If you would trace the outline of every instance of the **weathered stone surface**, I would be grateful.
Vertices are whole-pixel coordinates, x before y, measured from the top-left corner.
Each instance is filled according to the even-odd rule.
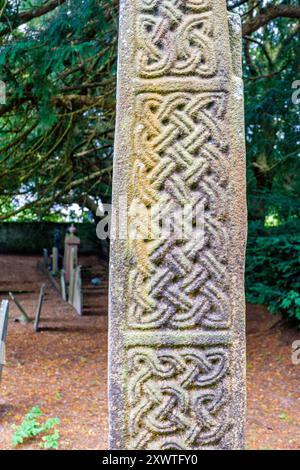
[[[245,403],[244,273],[244,259],[246,226],[243,97],[241,70],[240,21],[238,17],[227,15],[225,0],[120,0],[119,70],[113,206],[114,212],[111,249],[109,369],[110,423],[110,449],[238,449],[243,447],[243,436]],[[144,225],[152,207],[159,207],[164,219],[173,206],[195,208],[202,204],[204,214],[204,233],[192,225],[180,240],[172,234],[167,237],[157,237]],[[146,209],[142,215],[131,208],[139,203]],[[129,227],[129,236],[118,237],[121,226],[124,236],[124,225]],[[134,235],[131,227],[141,222]]]
[[[75,235],[76,228],[72,225],[70,229],[70,233],[66,235],[65,240],[64,262],[65,276],[66,283],[70,283],[71,271],[72,267],[75,269],[78,264],[78,252],[80,243],[80,239]],[[73,258],[71,261],[71,253],[73,249]]]
[[[7,300],[3,300],[0,305],[0,380],[1,382],[2,372],[3,367],[5,360],[5,344],[7,333],[9,314],[9,303]]]
[[[45,289],[46,285],[44,284],[43,284],[40,289],[40,292],[37,306],[35,314],[34,327],[35,332],[38,332],[39,330],[39,326],[42,309],[44,297],[45,295]]]
[[[81,270],[81,266],[77,266],[75,270],[74,283],[73,303],[72,301],[73,306],[79,315],[83,315],[83,296],[82,287]]]
[[[59,268],[58,267],[59,254],[58,249],[57,247],[53,247],[52,250],[52,274],[57,274]]]

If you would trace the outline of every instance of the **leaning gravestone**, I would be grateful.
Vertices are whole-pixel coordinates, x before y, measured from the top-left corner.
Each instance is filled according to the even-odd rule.
[[[1,302],[0,311],[0,380],[1,382],[2,371],[5,359],[5,344],[7,333],[8,322],[9,314],[9,304],[8,300],[5,300]]]
[[[30,319],[25,310],[15,295],[11,292],[9,292],[9,295],[14,302],[17,307],[21,313],[21,317],[16,321],[20,321],[23,323],[30,323]]]
[[[38,302],[36,309],[35,315],[34,326],[34,331],[37,332],[39,331],[39,325],[42,309],[45,293],[45,288],[46,286],[47,285],[43,284],[40,289],[39,297]]]
[[[239,449],[243,447],[245,410],[244,259],[246,226],[243,91],[241,75],[241,27],[239,17],[227,14],[225,0],[120,0],[120,37],[118,90],[111,256],[110,301],[110,449]],[[181,238],[172,229],[168,236],[157,231],[174,207],[185,209],[191,223]],[[203,218],[203,230],[199,230],[193,214]],[[154,229],[145,225],[148,218],[155,220]]]

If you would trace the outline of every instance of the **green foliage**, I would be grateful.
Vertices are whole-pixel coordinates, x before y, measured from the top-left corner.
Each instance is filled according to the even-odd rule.
[[[43,416],[41,409],[37,406],[33,407],[25,417],[21,425],[19,426],[14,425],[13,428],[15,432],[12,437],[12,443],[14,447],[23,444],[27,440],[33,439],[37,437],[41,437],[42,441],[38,446],[45,449],[58,449],[59,443],[59,430],[56,428],[59,424],[59,418],[50,418],[42,423],[39,418]],[[53,434],[48,432],[53,430]]]
[[[47,435],[42,437],[43,443],[44,444],[40,444],[40,447],[42,447],[46,449],[58,449],[59,433],[60,432],[56,429],[53,434]]]
[[[265,304],[272,313],[280,312],[286,317],[300,320],[300,164],[299,153],[300,131],[300,106],[292,103],[293,82],[299,78],[300,46],[299,25],[292,20],[285,18],[278,18],[275,25],[272,21],[244,40],[244,66],[246,121],[247,165],[247,187],[249,218],[249,227],[246,276],[246,293],[248,302]]]
[[[272,228],[259,227],[257,223],[251,223],[249,231],[247,254],[246,279],[247,300],[254,303],[267,305],[270,312],[275,313],[281,312],[283,316],[296,320],[300,322],[300,237],[299,232],[300,224],[284,224],[279,227],[270,227]]]
[[[66,206],[76,203],[91,210],[90,198],[97,203],[100,197],[104,200],[110,198],[115,107],[116,56],[117,44],[117,25],[112,0],[74,0],[62,1],[60,5],[44,15],[35,17],[19,28],[24,12],[33,11],[40,1],[18,1],[8,0],[5,4],[5,10],[0,18],[0,79],[6,83],[7,104],[0,106],[0,219],[14,220],[21,208],[35,211],[39,217],[53,211],[54,206]]]

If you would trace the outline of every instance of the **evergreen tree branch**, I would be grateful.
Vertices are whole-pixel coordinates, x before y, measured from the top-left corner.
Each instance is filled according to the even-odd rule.
[[[243,35],[246,36],[256,31],[267,24],[271,21],[278,18],[282,17],[298,19],[300,18],[300,6],[292,5],[287,5],[283,4],[281,5],[269,5],[268,7],[261,9],[258,15],[246,21],[243,25]]]
[[[39,18],[52,11],[66,2],[66,0],[51,0],[40,6],[29,11],[22,12],[18,15],[17,20],[12,23],[10,22],[5,28],[0,31],[0,36],[4,36],[6,34],[22,25],[23,25],[34,19]],[[5,15],[1,21],[2,23],[7,22],[5,17]]]

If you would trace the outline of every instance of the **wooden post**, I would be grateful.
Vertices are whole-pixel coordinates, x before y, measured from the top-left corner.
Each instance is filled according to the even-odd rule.
[[[45,285],[44,283],[41,287],[40,291],[39,298],[36,310],[34,325],[34,329],[36,333],[37,332],[39,331],[39,324],[41,313],[44,296]]]
[[[3,300],[1,304],[0,311],[0,380],[1,382],[2,371],[5,360],[5,344],[7,333],[8,322],[9,314],[9,304],[8,300]]]

